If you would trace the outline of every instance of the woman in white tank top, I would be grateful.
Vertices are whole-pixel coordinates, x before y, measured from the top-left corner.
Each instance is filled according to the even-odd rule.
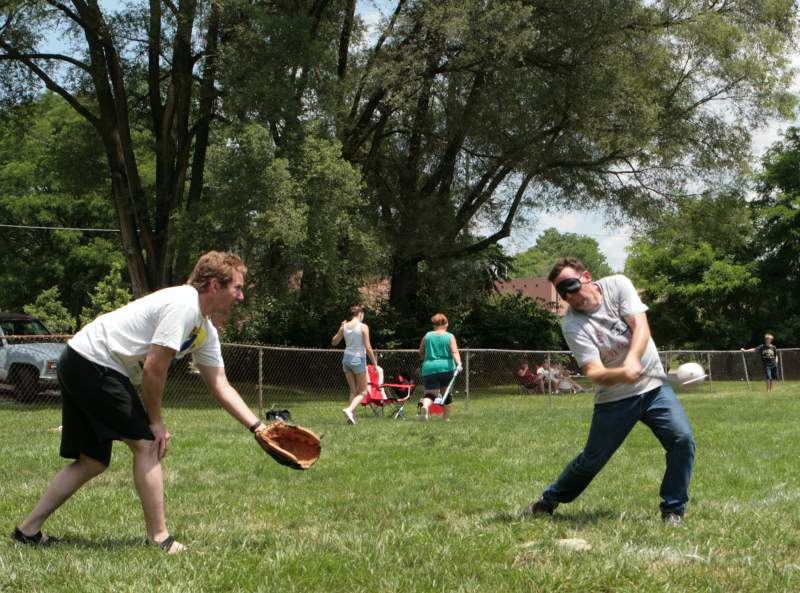
[[[354,305],[349,312],[349,320],[342,322],[339,329],[330,342],[336,347],[344,338],[346,346],[342,362],[342,368],[349,387],[349,405],[342,410],[349,424],[356,424],[355,411],[367,394],[367,377],[366,358],[368,354],[373,365],[377,367],[377,360],[370,343],[368,326],[363,323],[364,313],[363,308]]]

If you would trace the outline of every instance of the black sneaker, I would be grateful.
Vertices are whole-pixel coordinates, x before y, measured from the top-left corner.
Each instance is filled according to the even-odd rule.
[[[673,527],[678,527],[682,526],[683,522],[683,516],[677,513],[670,513],[662,513],[661,517],[664,524]]]
[[[545,514],[552,515],[556,507],[558,506],[557,503],[551,503],[542,497],[536,501],[530,504],[522,511],[521,516],[523,518],[541,516]]]
[[[17,526],[11,534],[11,539],[13,543],[23,544],[40,547],[45,547],[59,543],[61,540],[57,537],[45,535],[40,531],[32,536],[26,536]]]

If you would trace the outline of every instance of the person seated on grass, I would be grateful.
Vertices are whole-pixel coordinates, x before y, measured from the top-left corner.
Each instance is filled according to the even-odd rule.
[[[60,455],[73,461],[56,474],[32,511],[12,532],[11,539],[18,544],[45,546],[56,543],[60,539],[41,533],[46,520],[84,485],[104,472],[110,464],[113,441],[123,441],[133,452],[133,481],[144,512],[147,542],[170,554],[178,553],[186,548],[168,532],[165,518],[162,462],[169,449],[171,436],[162,417],[162,402],[169,367],[173,360],[192,354],[198,370],[212,395],[231,416],[254,433],[263,425],[227,380],[217,329],[228,318],[233,306],[243,300],[245,266],[239,256],[212,250],[199,258],[187,284],[163,289],[138,299],[89,323],[70,339],[58,362],[57,374],[61,392],[62,420]],[[141,398],[133,384],[140,384]]]
[[[544,380],[541,374],[535,373],[531,370],[526,359],[522,358],[520,365],[516,372],[516,373],[522,386],[526,389],[531,390],[538,391],[543,394],[545,390],[544,385]]]
[[[560,378],[559,388],[563,389],[565,388],[572,393],[578,393],[586,391],[585,388],[572,378],[570,371],[564,366],[559,363],[555,365]]]
[[[549,393],[559,393],[559,386],[561,377],[560,373],[556,367],[548,361],[545,361],[537,372],[542,379],[543,383],[547,388]]]

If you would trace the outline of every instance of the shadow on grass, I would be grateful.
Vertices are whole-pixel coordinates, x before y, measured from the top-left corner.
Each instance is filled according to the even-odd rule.
[[[113,538],[89,539],[82,536],[68,535],[64,535],[61,542],[54,546],[53,549],[76,548],[88,550],[118,550],[140,548],[148,547],[144,538],[129,537],[121,538]],[[157,549],[154,545],[149,547]]]
[[[618,514],[608,509],[580,510],[574,512],[564,511],[555,513],[551,516],[522,517],[521,512],[498,512],[489,520],[498,523],[533,522],[540,521],[551,521],[569,524],[576,527],[583,527],[596,524],[602,522],[612,521],[618,519]]]

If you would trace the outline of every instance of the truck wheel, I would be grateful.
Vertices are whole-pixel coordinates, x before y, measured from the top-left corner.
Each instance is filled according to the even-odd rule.
[[[38,381],[38,374],[35,369],[27,368],[22,368],[15,373],[14,384],[14,395],[17,401],[25,403],[34,401],[39,390]]]

